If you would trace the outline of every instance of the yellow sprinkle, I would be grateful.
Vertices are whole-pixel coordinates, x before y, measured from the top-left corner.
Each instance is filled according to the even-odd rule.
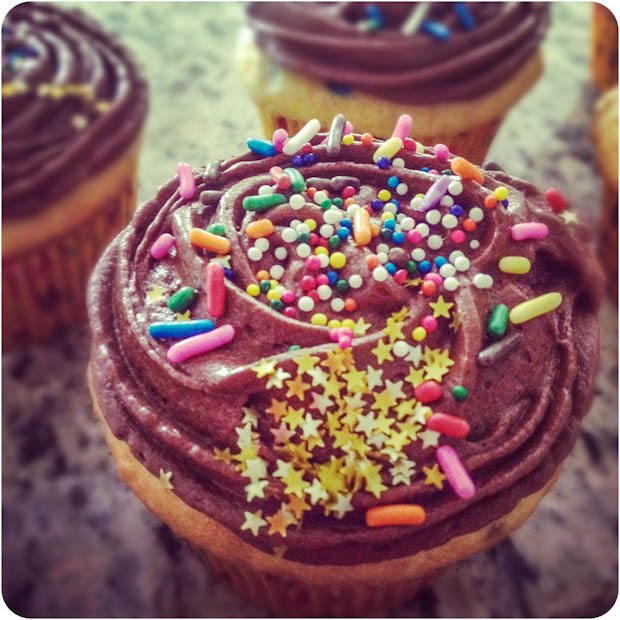
[[[393,136],[381,144],[373,154],[373,160],[376,164],[380,158],[385,157],[390,159],[403,147],[403,143],[401,139],[395,136]]]
[[[505,186],[501,186],[497,188],[496,188],[493,193],[494,197],[499,201],[501,201],[505,200],[508,196],[508,190]]]
[[[351,319],[344,319],[342,322],[342,327],[347,327],[351,329],[353,329],[354,328],[356,324],[354,323],[356,322]]]
[[[342,139],[342,143],[345,145],[349,145],[353,144],[354,140],[354,138],[353,134],[345,134]]]
[[[346,262],[346,256],[341,252],[334,252],[330,257],[330,264],[334,269],[339,269],[345,266]]]
[[[420,154],[424,153],[425,149],[424,145],[421,143],[416,141],[416,154]]]
[[[271,278],[270,283],[272,288],[273,288],[279,285],[279,284],[278,280],[272,279]]]
[[[330,328],[337,328],[341,326],[341,321],[337,319],[333,319],[329,321],[327,325]]]
[[[426,329],[420,326],[415,328],[412,332],[412,335],[413,339],[417,341],[421,341],[425,339],[427,334]]]
[[[520,256],[505,256],[499,260],[499,270],[505,273],[522,275],[528,273],[531,268],[531,264],[528,258]]]
[[[510,320],[513,324],[520,324],[552,311],[559,307],[562,302],[562,295],[558,292],[552,292],[534,298],[521,303],[511,309],[509,316]]]
[[[311,319],[311,323],[314,325],[319,325],[323,326],[327,324],[327,317],[325,314],[321,313],[316,313],[312,315]]]
[[[394,214],[390,212],[383,212],[381,215],[381,220],[384,221],[391,219],[394,219]]]
[[[280,292],[274,289],[272,289],[267,292],[267,299],[270,301],[279,300],[281,296]]]
[[[391,194],[387,189],[383,189],[378,192],[377,197],[384,202],[386,202],[391,199]]]
[[[315,230],[317,226],[317,222],[313,219],[309,218],[309,219],[304,220],[304,224],[311,230],[309,231],[313,231]]]
[[[260,293],[260,289],[259,285],[255,284],[249,284],[246,288],[246,292],[250,295],[254,297],[258,297]]]
[[[329,252],[329,250],[325,247],[321,246],[317,246],[314,251],[315,254],[317,255],[324,254],[328,254]]]

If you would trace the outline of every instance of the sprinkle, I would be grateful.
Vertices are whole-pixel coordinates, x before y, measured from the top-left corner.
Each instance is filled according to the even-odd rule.
[[[499,304],[492,309],[487,325],[487,331],[490,336],[495,339],[502,338],[506,333],[508,325],[508,317],[509,313],[507,305]]]
[[[158,239],[152,244],[150,252],[152,257],[156,259],[160,259],[166,256],[175,245],[175,240],[174,236],[168,233],[164,233],[158,237]]]
[[[520,256],[505,256],[500,259],[498,266],[500,271],[505,273],[521,275],[529,272],[531,268],[531,264],[528,258]]]
[[[378,163],[380,159],[385,158],[390,161],[394,156],[403,146],[403,141],[398,137],[393,136],[381,144],[379,146],[373,154],[373,162]]]
[[[475,21],[471,12],[469,8],[465,2],[454,2],[454,9],[461,23],[466,30],[472,30],[475,26]]]
[[[394,343],[393,348],[393,352],[396,357],[402,358],[407,356],[410,350],[410,347],[408,343],[402,340],[399,340]]]
[[[182,198],[189,199],[194,196],[196,189],[195,181],[191,167],[186,163],[180,162],[177,166],[177,172],[179,180],[179,191]]]
[[[420,30],[436,39],[444,41],[449,39],[451,34],[450,29],[445,25],[440,22],[435,21],[431,20],[424,20],[420,26]]]
[[[272,222],[268,219],[261,219],[250,223],[247,227],[246,232],[249,237],[253,239],[257,239],[262,237],[266,237],[270,235],[274,232],[274,227]]]
[[[521,303],[511,309],[509,316],[510,320],[513,324],[521,324],[539,316],[543,315],[554,310],[560,306],[563,300],[562,295],[558,292],[551,292],[534,298]]]
[[[452,160],[450,165],[453,172],[464,180],[473,180],[482,185],[484,184],[484,175],[479,168],[467,160],[461,157],[457,157]]]
[[[370,223],[370,216],[368,212],[365,208],[358,207],[353,218],[353,224],[354,238],[357,245],[361,246],[365,246],[369,244],[372,238]]]
[[[216,254],[223,255],[228,254],[231,250],[231,242],[225,237],[218,236],[198,228],[194,228],[190,230],[188,238],[191,244],[207,250]]]
[[[427,333],[426,329],[423,327],[419,326],[415,328],[414,328],[412,332],[412,337],[415,341],[419,342],[423,341],[426,337]]]
[[[494,190],[493,195],[497,201],[501,202],[502,201],[507,199],[508,197],[508,189],[504,186],[500,186]]]
[[[259,285],[255,283],[250,283],[252,284],[248,284],[246,288],[246,292],[253,297],[258,297],[261,291],[260,292],[260,287]]]
[[[465,469],[456,451],[451,446],[445,445],[437,447],[436,454],[436,458],[448,481],[457,496],[463,499],[470,499],[474,496],[476,491],[475,486],[468,473]]]
[[[454,399],[458,402],[462,402],[466,400],[468,396],[468,391],[463,385],[458,385],[453,387],[452,391],[452,395]]]
[[[398,119],[395,126],[392,136],[398,138],[402,141],[406,139],[411,129],[412,125],[412,117],[408,114],[402,114]]]
[[[281,153],[283,147],[285,143],[288,138],[288,134],[286,130],[282,128],[279,128],[274,131],[272,138],[273,145],[277,153]]]
[[[436,381],[425,381],[414,389],[414,398],[423,404],[439,400],[443,395],[441,386]]]
[[[546,238],[548,234],[548,228],[544,223],[534,222],[529,222],[512,226],[510,229],[511,238],[516,241],[519,241],[531,239],[539,239]]]
[[[303,312],[309,312],[313,310],[315,305],[314,301],[311,297],[307,296],[302,296],[298,301],[298,308]]]
[[[248,149],[254,153],[262,157],[270,157],[276,155],[277,151],[276,147],[271,142],[264,140],[260,139],[250,138],[247,142]]]
[[[340,269],[345,266],[347,261],[346,257],[343,253],[339,252],[334,252],[330,257],[329,262],[331,266],[335,269]]]
[[[436,412],[438,413],[433,413],[427,421],[426,428],[450,437],[459,438],[464,438],[469,433],[470,427],[469,423],[463,418],[448,414]]]
[[[387,270],[382,266],[378,266],[373,269],[372,274],[373,280],[381,282],[386,281],[389,275]]]
[[[425,194],[421,202],[420,207],[421,211],[427,211],[436,205],[446,193],[451,182],[451,178],[446,175],[442,175],[436,182],[431,185]]]
[[[424,522],[426,518],[425,510],[422,506],[414,504],[390,504],[392,505],[377,506],[367,510],[365,516],[367,526],[371,527],[394,526],[405,526],[418,525]]]
[[[566,209],[568,205],[566,199],[562,193],[558,189],[554,188],[549,188],[545,193],[545,197],[547,201],[554,213],[560,213]]]
[[[403,23],[401,27],[401,33],[408,36],[414,34],[418,29],[425,18],[430,8],[430,2],[420,2],[415,5],[410,12],[407,18]]]
[[[277,193],[275,194],[268,195],[246,196],[243,200],[242,205],[245,210],[254,212],[263,211],[276,206],[286,203],[287,201],[286,197],[282,194]]]
[[[306,186],[306,182],[303,176],[300,171],[295,168],[288,167],[283,170],[284,175],[286,175],[291,180],[290,186],[293,192],[303,192]]]
[[[300,129],[298,133],[293,136],[288,138],[282,150],[283,153],[287,155],[293,155],[302,149],[305,144],[315,137],[320,130],[320,121],[316,118],[309,121]]]
[[[179,339],[186,338],[213,330],[215,324],[210,320],[204,318],[199,320],[176,321],[166,322],[157,322],[149,324],[149,335],[154,338],[159,339]]]
[[[187,286],[180,289],[171,296],[168,302],[168,308],[174,312],[183,312],[190,306],[194,299],[196,291],[191,287]]]
[[[170,362],[174,363],[178,363],[204,353],[221,347],[227,344],[233,340],[235,336],[235,328],[231,325],[224,325],[209,332],[194,336],[183,340],[175,344],[168,350],[167,355]]]
[[[333,118],[327,140],[327,154],[334,157],[339,155],[341,148],[341,144],[346,120],[343,114],[338,114]]]
[[[523,335],[521,331],[514,331],[506,337],[479,352],[477,358],[479,364],[484,367],[488,367],[491,366],[505,357],[509,353],[518,346],[523,338]]]
[[[478,273],[473,277],[472,282],[475,287],[479,289],[490,289],[493,285],[493,279],[491,275],[487,274]]]
[[[214,317],[219,317],[224,313],[225,299],[224,269],[221,264],[215,262],[211,262],[206,266],[205,291],[207,295],[207,312]]]

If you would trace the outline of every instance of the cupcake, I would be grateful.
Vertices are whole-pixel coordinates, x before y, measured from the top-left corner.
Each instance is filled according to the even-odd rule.
[[[591,51],[590,60],[592,76],[595,84],[600,90],[605,90],[618,84],[618,26],[615,16],[605,5],[594,2],[592,6],[591,39]]]
[[[136,168],[142,128],[147,109],[147,88],[128,52],[83,13],[61,9],[51,4],[23,3],[13,8],[5,17],[2,27],[2,176],[2,235],[3,339],[5,347],[20,347],[46,338],[60,328],[86,319],[85,293],[88,276],[102,250],[128,221],[135,206]]]
[[[368,3],[256,2],[249,5],[247,23],[238,43],[237,63],[241,77],[258,109],[265,135],[269,138],[278,127],[294,133],[309,119],[317,117],[325,130],[334,115],[341,112],[355,125],[379,138],[386,139],[400,114],[406,110],[415,118],[418,138],[424,145],[445,144],[453,151],[477,163],[482,161],[504,116],[538,79],[543,68],[539,46],[549,22],[548,7],[539,3]]]
[[[605,92],[597,102],[594,115],[594,138],[598,163],[603,179],[603,189],[602,208],[600,216],[600,225],[599,248],[601,260],[606,269],[608,290],[612,298],[617,302],[618,288],[618,86]]]
[[[148,507],[247,598],[279,615],[352,616],[387,609],[407,599],[445,567],[494,543],[522,524],[551,486],[576,439],[591,400],[598,355],[597,309],[601,298],[601,274],[590,250],[586,227],[527,182],[498,171],[484,170],[440,148],[417,153],[403,148],[403,134],[384,142],[345,132],[344,116],[337,116],[326,135],[315,118],[281,146],[250,139],[250,153],[196,170],[184,163],[111,244],[97,266],[88,289],[92,338],[89,379],[94,404],[122,478]]]

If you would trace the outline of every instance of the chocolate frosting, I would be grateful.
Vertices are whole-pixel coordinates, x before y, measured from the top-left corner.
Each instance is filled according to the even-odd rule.
[[[287,396],[287,384],[267,386],[257,369],[267,359],[295,379],[299,355],[314,355],[328,375],[330,357],[364,370],[369,366],[382,370],[382,386],[401,381],[416,363],[399,357],[380,363],[374,351],[379,341],[389,342],[383,331],[392,314],[400,312],[405,339],[428,313],[429,298],[420,293],[419,282],[404,287],[391,278],[377,282],[364,262],[383,240],[379,238],[362,247],[349,240],[338,249],[348,258],[342,277],[360,273],[365,283],[345,294],[357,301],[357,309],[346,316],[372,324],[366,335],[355,335],[351,347],[342,351],[330,339],[328,327],[310,324],[308,312],[291,319],[245,291],[257,272],[278,263],[269,251],[256,263],[246,255],[253,242],[245,232],[250,222],[267,217],[276,226],[270,242],[289,249],[280,283],[302,295],[299,282],[306,272],[306,259],[296,255],[296,243],[279,242],[282,230],[294,219],[322,219],[323,210],[308,198],[305,207],[294,211],[287,203],[256,214],[243,209],[243,199],[271,183],[270,168],[290,166],[291,157],[283,154],[263,158],[251,153],[195,171],[196,193],[191,199],[181,198],[177,177],[168,182],[138,212],[101,259],[89,286],[89,307],[93,338],[91,363],[96,397],[112,431],[154,475],[169,472],[174,494],[267,553],[284,546],[284,558],[311,564],[353,564],[399,557],[440,545],[460,534],[472,532],[508,513],[520,499],[542,488],[572,448],[591,400],[598,355],[597,311],[601,296],[601,273],[589,249],[587,227],[556,215],[536,187],[501,171],[484,171],[484,186],[468,179],[458,199],[466,214],[480,206],[485,216],[460,246],[437,224],[429,228],[444,239],[442,250],[427,250],[427,257],[446,256],[460,248],[472,261],[455,291],[438,291],[453,307],[450,321],[442,316],[420,350],[446,351],[454,363],[443,377],[441,399],[428,405],[432,410],[463,417],[471,428],[464,440],[441,435],[437,441],[454,447],[477,488],[471,499],[458,498],[445,480],[441,491],[425,481],[424,469],[436,465],[436,447],[420,440],[409,442],[401,451],[416,467],[409,482],[394,484],[388,455],[381,476],[386,488],[378,497],[361,488],[352,494],[352,509],[341,518],[317,505],[308,506],[300,525],[289,527],[285,538],[263,525],[256,536],[242,527],[248,511],[272,516],[287,498],[282,480],[272,475],[279,460],[292,462],[274,442],[273,398],[324,421],[336,405],[319,414],[313,400],[328,384],[321,380],[306,393]],[[203,269],[213,255],[188,243],[188,229],[221,223],[232,246],[224,315],[215,322],[235,326],[236,338],[225,346],[174,365],[165,357],[171,343],[150,338],[147,325],[176,318],[165,304],[171,293],[187,285],[199,291],[190,317],[207,318]],[[356,189],[355,202],[366,206],[396,173],[408,191],[399,197],[402,211],[422,223],[426,215],[408,206],[415,194],[426,192],[450,162],[440,161],[429,147],[423,152],[399,152],[404,167],[381,169],[371,161],[378,142],[365,147],[359,139],[330,156],[321,134],[312,140],[316,163],[299,168],[309,186],[327,186],[338,196],[344,175]],[[558,309],[508,329],[512,349],[500,359],[479,364],[478,354],[492,343],[486,328],[490,311],[499,303],[509,307],[550,291],[559,291],[564,299]],[[238,454],[243,427],[255,433],[253,440],[269,470],[265,497],[248,500],[244,488],[250,482],[223,453]],[[426,522],[416,526],[368,528],[364,518],[367,507],[396,503],[419,504],[426,509]],[[546,239],[513,241],[509,227],[521,222],[544,222],[550,231]],[[529,257],[532,271],[520,276],[500,272],[497,261],[508,254]],[[312,451],[312,459],[324,463],[343,453],[325,424],[324,447]],[[165,257],[155,261],[149,250],[162,233],[174,234],[177,246]],[[483,199],[499,186],[508,188],[507,206],[485,209]],[[471,283],[476,272],[493,276],[493,287],[479,289]],[[462,403],[451,395],[453,386],[466,386],[470,396]],[[368,414],[373,396],[360,389],[364,402],[355,415]],[[403,381],[404,402],[413,404],[413,384]],[[334,317],[328,301],[318,301],[315,310]],[[333,369],[344,384],[344,367]],[[257,417],[246,425],[248,412]]]
[[[147,87],[128,51],[115,39],[101,30],[98,24],[79,11],[62,9],[52,4],[23,3],[13,8],[6,16],[2,26],[2,47],[3,81],[2,130],[3,216],[22,216],[44,208],[111,163],[128,148],[140,133],[147,110]]]
[[[466,29],[459,20],[452,3],[431,3],[428,19],[444,24],[452,31],[449,40],[439,40],[419,30],[413,35],[402,34],[401,27],[417,3],[376,3],[386,20],[384,26],[370,31],[359,26],[365,22],[365,8],[368,3],[254,2],[248,7],[248,24],[255,34],[256,43],[276,66],[338,86],[356,89],[387,99],[412,104],[430,104],[478,97],[496,88],[509,79],[537,50],[549,23],[549,7],[542,3],[514,2],[498,3],[486,2],[466,3],[476,25],[471,29]]]

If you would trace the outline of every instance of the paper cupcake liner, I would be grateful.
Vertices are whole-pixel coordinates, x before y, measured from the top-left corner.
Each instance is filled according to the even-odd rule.
[[[86,218],[64,232],[36,247],[2,259],[3,317],[3,345],[5,349],[14,349],[45,340],[61,328],[84,322],[86,318],[85,291],[89,275],[101,252],[117,232],[128,222],[136,203],[135,179],[129,178],[116,196],[103,202]]]
[[[603,203],[600,221],[599,252],[600,260],[604,267],[607,278],[607,289],[610,296],[615,303],[618,304],[618,193],[617,188],[606,182],[604,190]]]
[[[417,133],[413,136],[416,141],[428,146],[433,146],[440,143],[447,145],[451,152],[455,153],[477,164],[481,164],[484,160],[492,142],[501,124],[503,119],[499,118],[458,133],[450,134],[422,135]],[[271,139],[274,131],[279,128],[283,128],[291,135],[295,134],[307,121],[292,119],[269,110],[260,109],[259,114],[264,133],[267,139]],[[354,129],[360,133],[367,131],[372,134],[372,127],[355,127]],[[321,131],[328,131],[329,127],[322,127]]]
[[[605,5],[595,2],[592,6],[591,39],[591,71],[594,82],[601,91],[618,84],[618,25],[612,12]]]

